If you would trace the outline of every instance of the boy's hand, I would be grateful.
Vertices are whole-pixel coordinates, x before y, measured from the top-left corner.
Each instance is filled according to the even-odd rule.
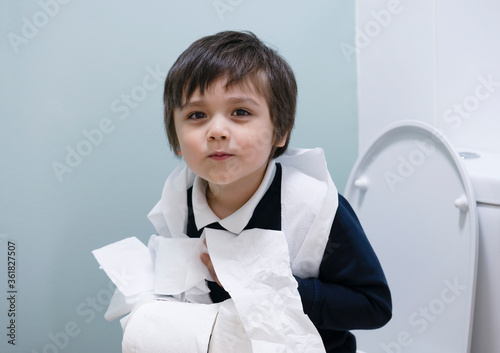
[[[208,253],[202,253],[200,256],[201,261],[203,262],[211,273],[215,280],[217,284],[223,288],[223,287],[219,281],[214,269],[212,262]],[[206,239],[204,239],[203,242],[205,245],[206,247]]]

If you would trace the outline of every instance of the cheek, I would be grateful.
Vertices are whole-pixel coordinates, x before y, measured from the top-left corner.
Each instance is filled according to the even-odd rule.
[[[245,146],[253,149],[258,152],[262,153],[271,149],[274,139],[274,132],[272,128],[268,127],[260,127],[260,128],[250,131],[245,135]]]
[[[261,145],[269,147],[271,147],[273,143],[274,139],[274,131],[273,127],[266,127],[259,130],[256,136],[257,142]]]
[[[186,131],[186,129],[182,130],[178,133],[178,138],[179,144],[184,154],[184,150],[189,150],[196,149],[200,144],[200,139],[199,134],[196,133],[196,131]]]
[[[273,130],[268,128],[262,128],[255,131],[248,132],[245,136],[244,140],[240,140],[240,146],[245,155],[247,163],[253,164],[254,163],[262,163],[263,161],[267,161],[271,151],[274,138],[273,134]]]

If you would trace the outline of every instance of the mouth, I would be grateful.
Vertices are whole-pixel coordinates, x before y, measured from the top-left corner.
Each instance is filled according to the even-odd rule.
[[[222,161],[227,159],[233,156],[233,154],[221,151],[217,151],[209,155],[208,157],[214,160],[218,161]]]

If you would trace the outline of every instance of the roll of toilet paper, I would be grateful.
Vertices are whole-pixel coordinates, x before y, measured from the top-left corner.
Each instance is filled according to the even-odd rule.
[[[124,333],[122,343],[122,353],[207,353],[213,328],[218,312],[219,304],[202,304],[182,302],[171,300],[156,300],[137,306],[130,315],[124,328]]]

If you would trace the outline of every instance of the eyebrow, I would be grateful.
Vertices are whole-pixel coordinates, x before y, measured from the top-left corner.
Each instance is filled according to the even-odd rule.
[[[181,105],[180,108],[181,110],[192,107],[196,107],[204,105],[202,100],[197,100],[199,101],[188,101]]]
[[[253,105],[257,106],[262,105],[250,97],[244,96],[234,96],[234,97],[227,98],[229,102],[234,104],[237,103],[244,103]],[[180,108],[182,110],[188,108],[195,107],[199,107],[204,105],[204,100],[202,99],[200,100],[192,101],[188,101],[181,105]]]
[[[238,103],[242,102],[243,103],[247,103],[253,105],[260,105],[260,103],[249,97],[244,96],[240,97],[239,96],[235,97],[230,97],[228,100],[232,103]]]

